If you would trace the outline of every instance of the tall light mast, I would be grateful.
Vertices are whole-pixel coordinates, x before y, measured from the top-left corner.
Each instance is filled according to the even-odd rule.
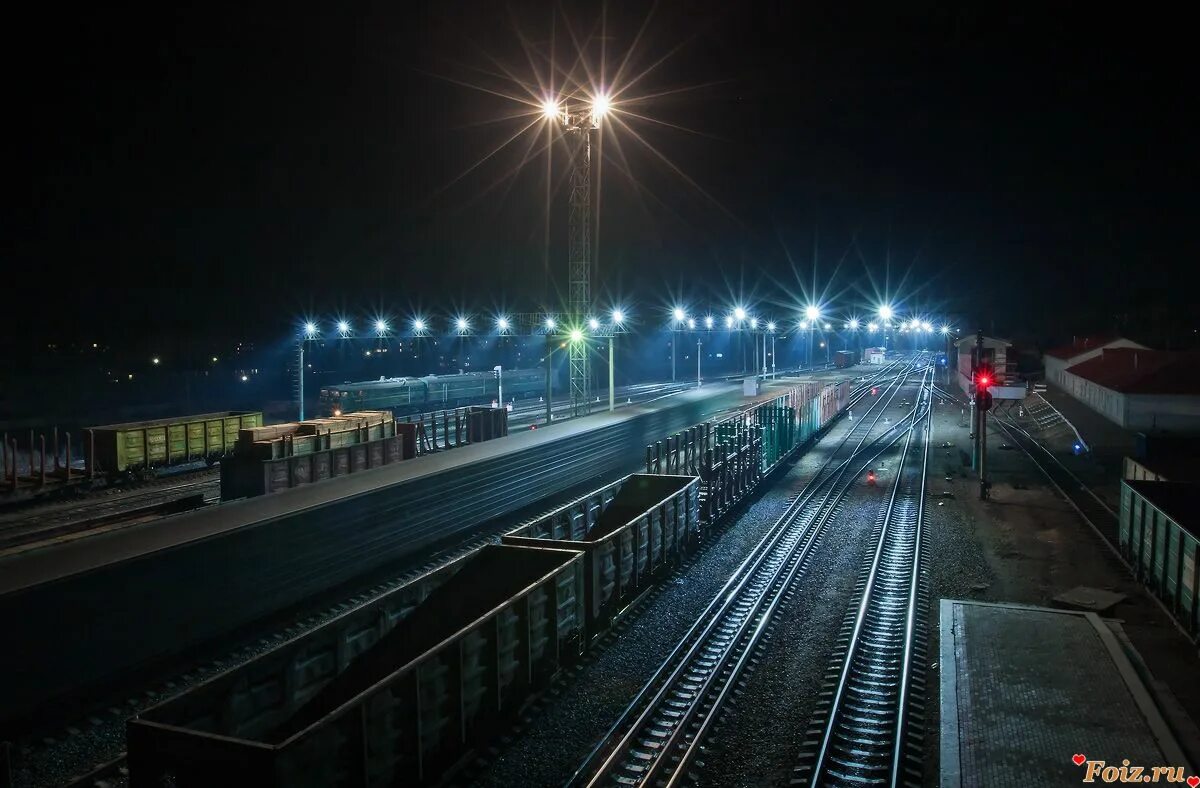
[[[598,95],[589,102],[567,103],[560,107],[557,102],[547,101],[543,108],[546,116],[560,123],[568,137],[574,140],[569,199],[568,266],[569,324],[582,329],[593,312],[591,289],[592,270],[591,205],[591,133],[600,128],[600,121],[609,108],[608,98]],[[586,341],[568,342],[572,415],[582,415],[590,412],[590,349]]]

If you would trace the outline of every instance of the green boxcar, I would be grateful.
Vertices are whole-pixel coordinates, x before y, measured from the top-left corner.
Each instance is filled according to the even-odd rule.
[[[1185,629],[1195,635],[1200,635],[1200,611],[1197,607],[1197,589],[1200,585],[1200,567],[1197,563],[1197,553],[1200,548],[1200,537],[1194,512],[1194,504],[1200,494],[1200,484],[1159,481],[1127,480],[1122,482],[1118,532],[1121,550],[1139,577],[1164,603]]]
[[[162,419],[87,428],[85,433],[88,444],[85,448],[88,473],[114,475],[186,463],[204,459],[214,459],[233,452],[240,429],[263,426],[262,412],[220,412],[183,417]]]

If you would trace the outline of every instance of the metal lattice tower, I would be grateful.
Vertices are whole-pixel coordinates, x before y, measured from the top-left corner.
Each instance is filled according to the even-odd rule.
[[[574,154],[570,185],[569,241],[568,246],[570,324],[580,327],[585,326],[592,309],[591,288],[591,183],[590,174],[591,132],[598,127],[597,120],[590,109],[583,108],[575,112],[567,111],[562,116],[565,128],[571,138],[579,138]],[[590,413],[590,349],[586,341],[570,343],[569,356],[572,411],[575,416]]]

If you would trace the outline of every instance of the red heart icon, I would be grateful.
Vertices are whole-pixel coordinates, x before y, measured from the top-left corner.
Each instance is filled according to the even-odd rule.
[[[1187,783],[1190,788],[1196,788],[1200,783],[1200,776],[1193,775],[1187,778]]]
[[[1086,756],[1082,754],[1073,754],[1072,761],[1077,765],[1081,765],[1086,761]]]

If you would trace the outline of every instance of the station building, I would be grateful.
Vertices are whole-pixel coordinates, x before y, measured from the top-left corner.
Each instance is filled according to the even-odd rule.
[[[1133,348],[1148,350],[1146,347],[1126,338],[1114,336],[1080,336],[1072,338],[1072,343],[1048,350],[1043,355],[1046,381],[1065,388],[1062,375],[1068,368],[1099,356],[1107,348]]]
[[[985,336],[983,340],[983,361],[991,363],[995,372],[996,378],[994,390],[1013,388],[1023,388],[1017,381],[1015,370],[1015,360],[1010,364],[1007,353],[1013,344],[1004,339]],[[955,344],[957,351],[957,377],[960,388],[967,394],[973,394],[972,362],[977,340],[974,335],[961,338]],[[1011,395],[1006,392],[997,398],[1022,398],[1015,394]]]
[[[1200,432],[1200,354],[1149,350],[1139,346],[1109,346],[1088,353],[1089,357],[1057,372],[1053,382],[1071,396],[1124,429],[1142,432]],[[1050,375],[1050,357],[1047,355],[1047,377]]]

